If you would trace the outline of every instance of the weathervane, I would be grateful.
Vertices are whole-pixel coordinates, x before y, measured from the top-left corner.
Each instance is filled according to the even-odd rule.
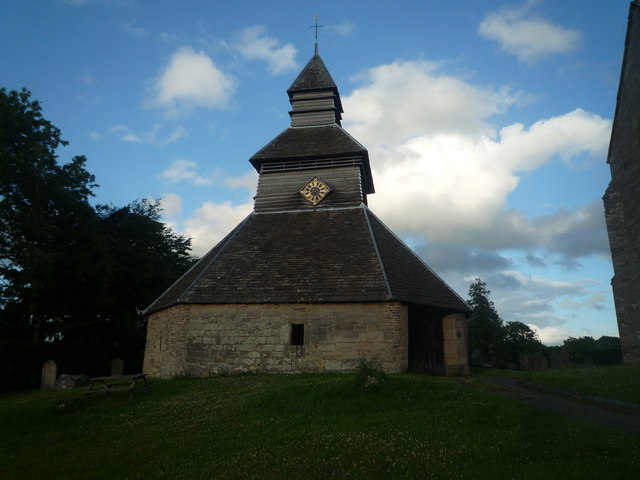
[[[315,24],[309,27],[311,28],[315,28],[315,35],[314,54],[318,56],[318,28],[322,28],[323,26],[322,25],[318,25],[318,14],[314,15],[314,20]]]

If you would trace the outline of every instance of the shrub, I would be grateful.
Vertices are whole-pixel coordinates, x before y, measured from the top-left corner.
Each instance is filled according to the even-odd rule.
[[[356,387],[365,389],[387,382],[387,376],[377,361],[373,360],[369,360],[363,357],[359,361],[358,368],[357,366],[355,379]]]

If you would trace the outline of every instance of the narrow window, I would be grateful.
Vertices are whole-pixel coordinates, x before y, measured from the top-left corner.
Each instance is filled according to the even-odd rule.
[[[304,324],[291,324],[291,345],[304,345]]]

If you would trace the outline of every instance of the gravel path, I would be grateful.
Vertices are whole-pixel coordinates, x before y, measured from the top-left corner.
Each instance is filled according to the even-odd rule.
[[[531,406],[563,415],[577,418],[631,434],[640,435],[640,405],[601,398],[581,396],[571,392],[539,386],[522,382],[521,379],[510,377],[472,377],[472,381],[460,380],[468,386],[480,387],[498,395],[514,399]]]

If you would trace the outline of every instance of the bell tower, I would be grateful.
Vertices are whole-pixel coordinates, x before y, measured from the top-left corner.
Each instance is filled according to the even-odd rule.
[[[250,161],[259,173],[258,189],[255,199],[255,212],[284,210],[307,210],[348,207],[356,207],[367,203],[367,194],[375,193],[367,150],[341,127],[341,120],[343,111],[338,89],[320,56],[316,52],[287,91],[291,105],[291,126],[251,157]]]

